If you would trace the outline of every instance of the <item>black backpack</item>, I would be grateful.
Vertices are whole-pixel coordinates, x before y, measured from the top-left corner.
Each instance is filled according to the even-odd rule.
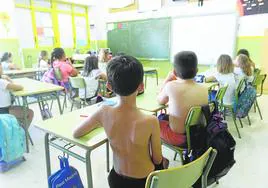
[[[227,123],[223,121],[222,114],[218,111],[217,104],[214,102],[215,108],[211,114],[210,110],[209,105],[202,106],[202,111],[205,117],[207,122],[207,126],[201,125],[196,125],[190,128],[191,142],[191,151],[186,151],[183,156],[183,164],[186,164],[196,159],[202,155],[209,147],[211,147],[217,150],[217,155],[211,168],[208,177],[208,185],[213,183],[222,177],[226,175],[231,168],[235,163],[234,156],[234,152],[236,143],[234,139],[227,129]],[[201,187],[201,181],[200,179],[192,186],[196,188]]]
[[[235,163],[236,162],[234,159],[234,154],[236,143],[234,139],[228,130],[227,122],[223,122],[222,114],[218,111],[217,105],[215,103],[215,110],[211,113],[208,105],[202,107],[202,110],[207,122],[206,131],[206,146],[207,148],[211,147],[217,150],[217,155],[211,168],[208,177],[208,184],[210,184],[216,181],[227,174],[232,167]]]

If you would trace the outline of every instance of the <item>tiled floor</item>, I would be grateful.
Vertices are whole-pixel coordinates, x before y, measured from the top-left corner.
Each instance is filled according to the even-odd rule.
[[[266,104],[268,107],[268,96],[262,96],[259,100],[264,119],[262,122],[257,113],[251,112],[250,114],[252,125],[248,126],[247,121],[244,121],[244,128],[240,128],[242,139],[238,138],[231,119],[228,119],[228,123],[230,131],[237,141],[237,145],[235,153],[235,158],[237,162],[230,172],[225,177],[221,179],[219,185],[213,185],[210,187],[225,188],[268,188],[268,183],[267,179],[268,173],[268,110],[266,110]],[[7,172],[0,175],[0,188],[43,188],[47,187],[47,183],[44,152],[43,133],[32,126],[30,132],[33,138],[35,145],[29,149],[31,149],[30,154],[24,154],[27,160],[15,168]],[[92,164],[94,188],[108,188],[107,180],[105,146],[101,146],[92,153]],[[71,158],[70,163],[79,170],[81,176],[85,185],[85,165],[79,161]],[[52,172],[59,168],[57,157],[60,153],[54,150],[52,152]],[[173,153],[165,148],[163,150],[165,156],[171,160],[171,166],[181,165],[179,161],[172,161]],[[36,106],[31,106],[35,111],[36,115],[33,124],[40,120],[39,112]],[[54,108],[56,111],[56,106]]]

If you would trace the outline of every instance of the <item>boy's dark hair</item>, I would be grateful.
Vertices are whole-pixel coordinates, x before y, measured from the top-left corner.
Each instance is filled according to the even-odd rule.
[[[131,56],[116,56],[108,63],[107,70],[108,83],[111,85],[113,92],[121,96],[128,96],[136,91],[139,85],[143,82],[143,78],[144,74],[143,67],[139,60]]]
[[[193,79],[196,75],[197,71],[197,67],[198,61],[197,57],[195,53],[191,51],[184,51],[177,53],[174,58],[174,68],[177,76],[182,79]]]
[[[59,59],[58,60],[62,58],[65,54],[64,50],[62,49],[64,48],[54,48],[51,54],[51,60],[52,64],[55,60]]]
[[[243,54],[241,55],[246,55],[249,59],[250,57],[250,55],[248,50],[246,49],[241,49],[237,52],[237,56]]]
[[[89,76],[92,70],[97,69],[98,69],[98,58],[95,56],[90,56],[86,58],[85,61],[84,69],[82,75],[82,76],[87,77]]]

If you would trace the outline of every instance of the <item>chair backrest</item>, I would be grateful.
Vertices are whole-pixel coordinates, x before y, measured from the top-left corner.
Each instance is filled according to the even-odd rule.
[[[195,106],[197,107],[192,107],[188,113],[187,117],[185,121],[185,126],[187,142],[187,148],[189,152],[191,149],[190,129],[192,126],[199,125],[201,123],[205,125],[205,117],[203,115],[201,106]],[[210,103],[209,106],[210,106],[210,110],[213,111],[215,107],[214,108],[214,103]]]
[[[226,85],[220,88],[219,89],[216,95],[216,101],[222,104],[223,103],[223,99],[227,90],[228,86],[228,84],[226,84]]]
[[[238,102],[238,98],[239,98],[241,91],[242,93],[242,88],[245,87],[246,81],[245,77],[244,79],[243,77],[239,82],[237,87],[235,91],[235,98],[236,102]]]
[[[69,81],[71,85],[72,88],[75,89],[85,89],[86,87],[85,81],[83,77],[69,77]]]
[[[62,79],[62,74],[60,68],[57,67],[56,69],[54,66],[53,70],[54,68],[54,72],[55,78],[59,81],[63,80]]]
[[[263,86],[267,76],[266,74],[261,74],[263,75],[258,75],[255,80],[254,79],[253,85],[257,91],[259,88],[260,93],[258,93],[258,96],[261,96],[263,93]]]
[[[202,188],[205,188],[207,184],[207,177],[209,172],[217,153],[217,151],[211,148],[209,148],[201,157],[192,162],[182,166],[168,169],[167,170],[163,170],[152,172],[147,178],[146,184],[145,188],[168,188],[187,188],[191,187],[202,175]]]

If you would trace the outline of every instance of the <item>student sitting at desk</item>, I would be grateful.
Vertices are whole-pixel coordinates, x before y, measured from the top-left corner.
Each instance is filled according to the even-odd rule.
[[[208,104],[208,89],[200,84],[196,83],[194,79],[198,70],[197,66],[198,62],[196,54],[193,52],[187,51],[183,51],[175,55],[174,62],[174,71],[169,74],[164,83],[163,89],[161,91],[158,96],[158,102],[161,104],[169,104],[169,115],[163,115],[161,119],[160,118],[161,137],[164,141],[172,145],[181,146],[185,145],[186,139],[184,122],[191,107],[203,105]]]
[[[64,50],[61,48],[55,48],[52,53],[51,56],[52,66],[54,69],[54,70],[59,67],[62,78],[61,82],[62,81],[63,83],[65,88],[68,89],[69,89],[70,86],[68,80],[69,76],[74,77],[78,75],[78,71],[75,69],[71,63],[72,62],[67,61],[66,58]]]
[[[112,91],[118,95],[118,105],[113,107],[104,105],[101,107],[78,127],[73,133],[74,137],[80,137],[87,134],[92,130],[100,126],[103,126],[110,142],[111,147],[113,151],[113,160],[114,167],[111,171],[108,178],[109,184],[111,188],[144,188],[147,177],[152,171],[163,168],[163,159],[161,149],[159,121],[153,115],[146,115],[136,108],[136,98],[139,88],[143,88],[143,78],[144,74],[142,65],[136,58],[129,56],[120,56],[112,59],[108,65],[107,69],[108,81],[108,86]]]
[[[86,86],[86,90],[87,94],[86,95],[89,99],[93,97],[96,93],[98,89],[99,81],[99,79],[106,80],[107,78],[106,74],[101,71],[98,67],[98,58],[94,56],[90,56],[85,59],[85,63],[84,68],[82,75],[85,81]],[[80,98],[84,98],[85,93],[85,89],[79,89],[79,96]]]
[[[240,54],[245,55],[249,58],[249,62],[253,70],[256,68],[255,63],[251,60],[249,52],[247,49],[241,49],[237,52],[237,56],[242,55]],[[237,68],[239,66],[237,61],[234,62],[234,63]]]
[[[217,65],[217,71],[218,71],[215,75],[205,78],[206,82],[210,82],[215,81],[219,82],[220,86],[221,87],[226,86],[224,85],[228,84],[228,87],[225,94],[223,99],[223,103],[227,105],[232,105],[234,101],[236,85],[236,80],[234,72],[234,65],[232,60],[230,56],[228,55],[221,55],[218,60]]]
[[[9,52],[5,52],[2,57],[0,61],[1,65],[2,63],[2,68],[4,71],[13,70],[19,69],[16,65],[12,63],[12,54]]]
[[[8,77],[4,75],[3,74],[2,67],[0,63],[0,114],[11,114],[15,116],[20,122],[23,122],[23,117],[24,119],[23,112],[23,108],[19,106],[11,106],[12,104],[11,94],[10,91],[18,91],[23,90],[23,87],[12,82],[12,80]],[[28,129],[32,121],[34,112],[30,109],[29,108],[27,112],[28,116],[28,125],[26,125],[24,126]]]
[[[106,72],[106,70],[109,60],[109,50],[107,49],[100,49],[99,56],[98,55],[99,59],[99,67],[102,72]]]
[[[236,61],[238,65],[238,67],[235,67],[234,70],[235,75],[239,78],[239,80],[243,78],[248,82],[246,83],[252,83],[252,82],[254,78],[253,73],[253,71],[251,67],[250,59],[245,55],[242,54],[237,57]]]
[[[48,52],[44,50],[43,49],[40,53],[39,61],[38,64],[38,68],[49,68],[50,67],[48,55]]]

